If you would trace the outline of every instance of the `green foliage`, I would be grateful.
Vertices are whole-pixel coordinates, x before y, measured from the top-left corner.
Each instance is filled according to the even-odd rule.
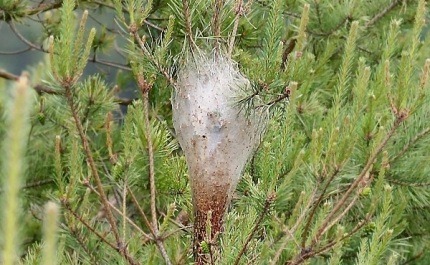
[[[426,264],[430,256],[430,189],[430,167],[428,152],[430,137],[428,78],[430,65],[427,11],[423,0],[393,1],[294,1],[262,0],[246,2],[240,0],[100,1],[68,1],[33,3],[22,1],[0,1],[0,27],[37,20],[43,27],[30,47],[46,53],[46,58],[21,77],[0,70],[0,77],[11,82],[0,82],[0,134],[2,141],[0,260],[2,264],[192,264],[193,206],[186,162],[172,128],[170,99],[177,73],[185,62],[201,51],[216,49],[232,58],[251,82],[253,91],[247,94],[232,96],[240,109],[259,108],[270,113],[270,120],[260,145],[249,161],[224,220],[223,233],[199,243],[203,253],[211,257],[214,264]],[[132,101],[121,97],[120,89],[128,87],[138,92]],[[92,65],[110,67],[103,73],[93,74]],[[94,22],[104,16],[114,19],[113,25]],[[205,231],[210,235],[213,228],[209,219]],[[118,62],[101,56],[117,54]],[[20,40],[31,42],[21,34]]]

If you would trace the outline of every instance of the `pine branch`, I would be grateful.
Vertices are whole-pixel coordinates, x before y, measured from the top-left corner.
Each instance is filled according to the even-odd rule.
[[[87,239],[82,238],[78,231],[77,231],[75,227],[71,227],[69,221],[67,221],[66,224],[70,232],[77,241],[80,246],[84,251],[94,265],[100,265],[100,264],[91,252],[87,246],[84,241]],[[67,216],[66,218],[68,219]]]
[[[35,7],[30,7],[23,12],[23,15],[24,13],[27,18],[27,16],[31,16],[51,10],[60,8],[62,5],[62,1],[55,1],[51,3],[41,3]],[[0,21],[5,21],[5,19],[8,23],[10,20],[10,18],[6,17],[5,12],[1,12],[3,13],[0,13]]]
[[[263,219],[267,214],[271,205],[274,201],[276,198],[276,193],[271,193],[266,199],[265,204],[261,213],[251,232],[248,236],[239,253],[235,260],[234,265],[238,265],[240,261],[240,260],[245,253],[246,250],[249,243],[252,239],[259,228],[260,225],[263,220]]]
[[[106,244],[116,251],[127,260],[127,262],[131,265],[140,265],[140,263],[132,258],[127,251],[124,245],[118,244],[116,246],[109,241],[108,241],[106,237],[101,234],[97,231],[72,209],[67,199],[62,199],[62,203],[66,210],[68,211],[82,224],[94,234]]]
[[[392,178],[387,178],[387,182],[388,181],[395,184],[403,186],[412,187],[426,187],[430,186],[430,182],[423,182],[413,183],[404,181],[400,181]]]
[[[338,175],[339,171],[339,169],[335,169],[332,173],[327,180],[325,185],[315,204],[313,206],[312,211],[309,216],[306,223],[305,227],[303,231],[302,238],[301,247],[303,248],[305,247],[308,234],[311,224],[314,218],[316,212],[324,197],[326,192],[334,178]],[[323,179],[323,178],[324,177],[320,178]]]
[[[191,24],[191,19],[189,9],[189,4],[188,0],[182,0],[183,7],[182,12],[183,10],[183,14],[185,21],[185,26],[187,34],[188,40],[189,38],[190,46],[192,51],[196,51],[197,49],[193,36],[193,34]]]
[[[315,32],[309,29],[307,29],[305,30],[313,35],[321,37],[326,37],[331,35],[338,30],[343,26],[344,26],[346,22],[351,21],[353,18],[349,15],[347,15],[336,25],[331,29],[325,32]]]
[[[152,237],[146,233],[132,220],[128,217],[126,216],[125,218],[128,223],[132,226],[147,240],[153,240],[153,237]],[[83,184],[87,187],[95,194],[100,197],[100,195],[98,191],[87,181],[84,181]],[[117,213],[122,216],[123,214],[121,210],[116,207],[110,202],[108,202],[111,208]]]
[[[383,140],[373,152],[369,158],[366,164],[359,175],[344,194],[341,198],[333,208],[330,213],[325,219],[325,220],[318,230],[310,246],[314,247],[321,236],[327,231],[326,228],[329,224],[336,213],[340,210],[357,186],[362,183],[371,166],[373,165],[376,159],[379,154],[387,144],[398,128],[404,121],[408,117],[401,115],[396,118],[394,122],[392,127]]]
[[[84,226],[88,229],[102,241],[108,245],[110,247],[116,251],[118,251],[118,247],[117,247],[112,243],[103,235],[100,233],[85,220],[79,214],[73,210],[70,204],[67,199],[68,198],[63,198],[61,201],[62,204],[65,209],[76,219]]]
[[[87,158],[92,174],[95,179],[102,202],[107,212],[108,220],[111,226],[115,238],[118,244],[120,240],[118,230],[114,219],[112,214],[111,209],[104,191],[103,186],[94,161],[92,153],[90,149],[88,138],[84,132],[80,119],[78,115],[72,94],[70,88],[65,88],[65,95],[67,99],[70,108],[79,134],[82,142],[83,148]]]
[[[129,193],[131,197],[133,202],[137,208],[139,213],[144,221],[145,224],[148,228],[154,239],[156,238],[156,234],[154,228],[153,230],[153,226],[149,221],[149,220],[141,207],[139,202],[132,191],[128,185],[127,184],[128,195]]]
[[[425,137],[429,132],[430,134],[430,127],[428,127],[422,131],[418,134],[408,143],[404,146],[402,150],[398,153],[390,160],[390,164],[392,164],[396,163],[399,158],[401,157],[420,140]]]
[[[9,52],[6,52],[0,51],[0,55],[16,55],[24,53],[31,50],[32,48],[30,47],[26,47],[28,48],[25,48],[21,50]]]
[[[293,238],[293,234],[296,233],[297,230],[302,223],[306,216],[307,216],[316,196],[316,193],[318,189],[318,185],[315,185],[315,187],[313,190],[312,194],[308,200],[307,204],[306,205],[303,209],[300,215],[291,229],[288,229],[288,227],[284,227],[285,232],[286,231],[288,230],[287,236],[284,241],[278,249],[275,254],[272,260],[271,265],[276,265],[282,253],[285,249],[286,244],[288,243],[290,238]],[[297,206],[301,206],[298,201]],[[300,247],[299,243],[298,246]]]
[[[366,28],[370,27],[376,23],[388,13],[398,5],[404,1],[401,0],[396,0],[392,2],[386,7],[374,16],[365,26],[365,28]]]
[[[156,196],[155,175],[154,152],[152,138],[152,131],[150,126],[149,113],[149,92],[152,88],[152,84],[148,83],[144,78],[143,73],[138,73],[140,74],[136,78],[142,94],[143,100],[144,115],[144,119],[146,131],[146,135],[148,152],[149,160],[149,170],[150,192],[150,196],[151,200],[150,204],[152,221],[152,233],[153,233],[155,242],[158,247],[163,258],[167,265],[171,265],[172,264],[168,256],[162,239],[159,234],[158,220],[157,217],[156,202],[157,194]]]
[[[239,23],[241,17],[248,13],[250,9],[252,4],[252,0],[247,3],[245,7],[244,5],[244,1],[242,0],[237,0],[235,10],[235,16],[234,23],[229,42],[227,56],[229,58],[231,58],[234,47],[235,40]]]
[[[64,95],[64,91],[58,90],[55,89],[44,85],[38,84],[32,86],[33,89],[40,94],[62,95]],[[13,74],[3,70],[0,70],[0,78],[2,78],[6,80],[17,81],[18,81],[19,77],[19,76]],[[115,97],[114,101],[118,103],[119,105],[123,105],[126,106],[132,104],[133,101],[137,99],[138,98],[127,98]]]
[[[135,38],[138,42],[141,48],[144,53],[150,60],[158,70],[169,82],[174,88],[176,83],[175,81],[169,74],[158,62],[155,58],[149,51],[146,47],[144,42],[140,37],[138,33],[135,28],[131,27],[130,28],[130,33],[134,35]]]
[[[49,50],[44,49],[42,45],[40,46],[37,45],[33,43],[23,36],[16,27],[14,23],[12,21],[8,22],[8,23],[11,29],[18,38],[28,46],[29,46],[29,50],[32,49],[46,53],[49,53]],[[129,66],[117,63],[99,59],[97,59],[95,55],[94,55],[92,59],[88,59],[88,61],[94,63],[109,66],[128,71],[131,71],[131,68]]]

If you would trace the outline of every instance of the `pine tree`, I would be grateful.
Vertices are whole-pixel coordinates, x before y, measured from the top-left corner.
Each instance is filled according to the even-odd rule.
[[[422,0],[341,1],[289,0],[226,1],[222,0],[33,1],[9,1],[0,2],[0,32],[6,28],[30,49],[44,56],[38,64],[30,65],[19,75],[0,69],[1,150],[0,227],[0,264],[364,264],[427,264],[430,257],[430,203],[428,149],[430,137],[428,78],[430,63],[426,2]],[[13,66],[11,61],[24,51],[6,52],[4,67]],[[124,98],[123,90],[132,87],[135,98]],[[33,35],[25,33],[25,24],[35,29]]]

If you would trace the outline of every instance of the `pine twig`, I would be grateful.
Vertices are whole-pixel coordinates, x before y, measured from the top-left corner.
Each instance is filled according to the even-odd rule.
[[[323,37],[329,36],[331,35],[344,25],[345,23],[346,22],[352,19],[353,18],[349,15],[347,15],[335,26],[331,29],[326,32],[314,32],[308,29],[307,28],[307,32],[308,32],[313,35]]]
[[[16,27],[14,23],[10,20],[8,23],[13,33],[23,42],[28,46],[35,50],[40,51],[45,53],[49,53],[50,52],[44,49],[43,50],[43,46],[39,46],[33,43],[23,36]],[[98,59],[94,56],[92,59],[88,59],[89,62],[95,63],[99,64],[113,67],[127,71],[131,71],[131,69],[129,66],[113,62]]]
[[[39,94],[62,95],[64,95],[64,92],[44,85],[38,84],[35,85],[31,87]],[[13,74],[3,70],[0,70],[0,78],[2,78],[6,80],[14,81],[18,81],[19,77],[19,76]],[[122,105],[126,106],[132,104],[132,102],[136,99],[134,98],[125,98],[115,97],[114,101],[120,105]]]
[[[310,227],[312,221],[315,215],[317,209],[320,204],[323,200],[325,194],[330,184],[338,173],[339,173],[339,170],[335,170],[330,176],[327,181],[321,193],[313,207],[312,211],[307,221],[304,229],[302,238],[301,247],[304,248],[306,243],[307,237]]]
[[[115,239],[118,245],[120,243],[120,239],[118,229],[116,223],[112,214],[110,206],[108,200],[104,191],[102,182],[97,169],[92,153],[90,149],[89,141],[87,137],[82,126],[81,120],[76,109],[71,87],[65,87],[65,95],[69,106],[78,131],[85,154],[93,176],[96,182],[101,201],[105,208],[107,213],[107,218],[111,226]]]
[[[391,3],[385,8],[375,15],[365,26],[365,28],[367,28],[373,25],[378,21],[385,15],[393,9],[399,4],[403,1],[399,0],[396,0]]]
[[[140,37],[136,29],[135,31],[131,31],[130,33],[132,33],[137,41],[138,41],[139,45],[141,48],[143,52],[150,60],[157,69],[169,82],[174,88],[175,86],[175,81],[168,73],[157,61],[155,58],[149,51],[146,47],[145,44]]]
[[[315,246],[317,242],[326,230],[325,229],[336,213],[341,209],[357,186],[362,182],[370,168],[375,161],[378,155],[386,145],[402,122],[408,117],[405,115],[399,114],[396,118],[391,129],[379,145],[371,155],[368,160],[366,164],[359,175],[351,185],[342,197],[337,203],[326,218],[326,220],[321,225],[316,234],[311,244],[311,247]]]
[[[182,0],[183,8],[183,15],[185,20],[185,24],[187,35],[188,38],[190,42],[191,50],[194,51],[197,49],[195,42],[193,38],[193,34],[191,24],[189,8],[189,4],[188,0]]]
[[[143,220],[145,224],[148,228],[153,237],[153,239],[155,239],[156,235],[154,230],[146,215],[143,210],[134,194],[128,185],[127,186],[128,194],[130,194],[131,198],[137,209]]]
[[[126,219],[128,223],[132,226],[144,237],[149,240],[153,240],[153,238],[151,237],[146,233],[138,226],[128,217],[126,215]],[[98,192],[89,182],[85,181],[84,184],[87,187],[98,196],[100,196]],[[121,210],[116,207],[110,202],[108,202],[110,206],[114,211],[120,215],[122,214]]]
[[[254,235],[257,231],[258,230],[261,223],[269,210],[270,207],[276,198],[276,193],[271,193],[266,199],[266,201],[263,209],[254,227],[251,232],[248,236],[239,253],[235,260],[234,265],[238,265],[241,258],[244,254],[250,241],[251,241]]]
[[[113,249],[117,251],[119,249],[104,236],[96,230],[85,220],[77,213],[72,209],[69,203],[66,198],[65,198],[61,200],[61,202],[62,204],[67,211],[72,214],[72,216],[76,219],[84,226],[88,229],[94,234],[103,242],[105,243]]]
[[[430,182],[422,182],[414,183],[402,181],[396,180],[392,178],[387,178],[387,182],[388,181],[397,185],[412,187],[426,187],[430,186]]]
[[[286,228],[289,232],[286,239],[284,241],[278,249],[273,259],[272,260],[271,265],[276,265],[281,255],[281,254],[285,247],[288,242],[288,240],[296,231],[302,223],[309,210],[311,206],[314,201],[318,187],[316,184],[315,187],[304,209],[299,217],[296,221],[294,225],[291,229]]]
[[[4,51],[0,51],[0,55],[16,55],[24,53],[31,50],[31,47],[27,47],[27,48],[21,50],[8,52]]]
[[[212,31],[214,36],[217,40],[216,41],[215,48],[218,52],[220,48],[219,38],[221,37],[222,14],[221,13],[224,5],[224,1],[226,0],[213,0],[215,1],[213,18],[212,19],[211,23],[212,27]]]
[[[286,265],[297,265],[308,259],[319,255],[331,248],[339,242],[340,242],[352,236],[358,232],[363,226],[369,222],[371,218],[368,214],[365,219],[357,224],[351,231],[345,235],[342,236],[338,241],[334,240],[320,248],[320,249],[313,251],[310,248],[302,250],[299,257],[297,257],[294,261],[290,261],[286,262]]]
[[[413,138],[409,143],[404,146],[402,150],[391,159],[389,163],[392,164],[393,164],[404,154],[421,139],[429,133],[430,133],[430,127],[428,127],[422,131]]]
[[[236,14],[233,27],[231,34],[230,41],[229,41],[227,57],[231,58],[234,46],[235,40],[240,19],[243,16],[249,11],[252,4],[252,0],[247,3],[245,7],[244,5],[244,1],[242,0],[237,0],[237,5],[235,9],[235,14]]]
[[[288,60],[288,56],[294,49],[296,45],[297,41],[297,39],[293,38],[295,39],[291,39],[288,44],[285,48],[285,49],[282,55],[281,68],[282,71],[284,71],[286,67]]]
[[[154,155],[149,116],[149,92],[152,88],[152,84],[148,83],[144,78],[142,73],[141,76],[137,77],[139,87],[140,87],[143,99],[144,116],[147,139],[147,143],[149,162],[149,171],[150,193],[150,203],[153,233],[155,242],[164,260],[167,265],[171,265],[172,264],[168,256],[163,242],[161,237],[159,237],[158,223],[156,205],[156,197],[155,174],[155,170]]]
[[[75,227],[70,226],[70,222],[68,220],[66,224],[70,232],[78,242],[80,246],[84,251],[94,265],[99,265],[99,263],[97,260],[88,248],[84,242],[84,240],[76,229]]]

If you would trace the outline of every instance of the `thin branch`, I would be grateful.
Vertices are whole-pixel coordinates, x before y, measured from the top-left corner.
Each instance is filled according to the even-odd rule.
[[[399,265],[405,265],[410,263],[414,261],[422,258],[424,253],[423,252],[423,251],[413,256],[413,257]]]
[[[237,0],[237,5],[235,9],[235,14],[236,14],[232,31],[228,47],[228,51],[227,55],[230,59],[233,51],[235,40],[240,19],[243,16],[249,11],[252,4],[252,0],[247,3],[245,7],[244,5],[244,1],[242,0]]]
[[[241,258],[244,254],[250,241],[251,241],[254,235],[257,231],[263,219],[266,215],[271,205],[274,201],[276,198],[276,194],[272,192],[267,198],[263,209],[254,227],[251,232],[248,236],[239,253],[235,260],[234,265],[238,265]]]
[[[167,265],[171,265],[172,264],[168,256],[161,237],[159,237],[158,222],[157,216],[156,201],[155,171],[154,154],[152,138],[151,136],[152,134],[149,117],[149,92],[152,88],[152,84],[148,83],[144,78],[142,73],[140,73],[139,76],[136,76],[137,82],[141,90],[143,100],[144,116],[146,133],[147,145],[149,161],[149,171],[150,193],[150,203],[152,223],[152,232],[154,236],[155,242],[164,260]],[[142,216],[145,216],[142,210],[141,212]],[[147,223],[149,223],[145,217]],[[137,200],[135,203],[137,204]]]
[[[131,71],[133,69],[127,65],[122,64],[114,62],[104,60],[96,58],[97,57],[93,56],[92,59],[87,60],[90,62],[99,64],[113,67],[127,71]]]
[[[146,233],[138,226],[128,217],[126,215],[126,219],[128,223],[132,226],[144,237],[149,240],[153,240],[153,238]],[[88,182],[86,182],[82,183],[98,196],[100,196],[100,195],[96,189]],[[121,210],[116,207],[110,202],[108,202],[111,208],[116,212],[121,215],[123,215],[122,214]]]
[[[294,49],[296,45],[298,39],[294,38],[290,40],[287,46],[286,46],[284,51],[282,55],[281,70],[284,71],[287,65],[288,56]]]
[[[345,208],[342,213],[337,216],[330,224],[325,227],[322,233],[323,234],[324,234],[332,227],[336,224],[345,216],[360,197],[360,195],[363,189],[373,180],[374,176],[373,175],[368,179],[363,179],[362,185],[358,190],[358,191],[354,197],[351,201]]]
[[[50,87],[38,84],[33,86],[33,90],[34,88],[38,93],[39,94],[43,94],[43,93],[47,94],[56,95],[64,95],[64,92],[55,89]],[[13,81],[18,81],[19,76],[13,74],[6,71],[0,70],[0,78]],[[119,103],[117,104],[126,106],[132,104],[132,102],[137,99],[135,98],[125,98],[115,97],[113,102]]]
[[[428,127],[414,137],[414,139],[404,146],[402,150],[391,159],[389,163],[392,164],[393,164],[404,154],[411,148],[421,139],[429,133],[430,133],[430,127]]]
[[[120,244],[120,239],[118,229],[114,218],[112,214],[111,208],[105,193],[102,182],[100,177],[90,148],[89,141],[86,135],[82,126],[81,120],[79,116],[75,105],[74,98],[71,87],[65,86],[65,95],[79,134],[84,151],[89,165],[91,170],[92,175],[96,182],[101,201],[105,208],[107,214],[107,218],[110,225],[116,241],[119,246]]]
[[[39,47],[27,39],[20,33],[12,21],[11,23],[11,21],[7,23],[9,24],[11,29],[19,39],[30,47],[34,49],[45,53],[49,53],[50,52],[42,48],[42,46]],[[94,58],[87,60],[90,62],[99,64],[113,67],[127,71],[131,71],[131,67],[127,65],[125,65],[109,61],[98,59],[94,56],[92,57]]]
[[[50,179],[46,180],[44,180],[28,183],[20,188],[23,189],[28,189],[35,188],[51,184],[55,183],[54,182],[54,180]],[[4,192],[4,189],[2,188],[0,188],[0,193]]]
[[[298,228],[302,223],[310,208],[311,208],[311,204],[313,203],[318,189],[318,185],[315,185],[314,189],[306,205],[298,219],[296,221],[294,225],[290,230],[286,226],[285,229],[288,229],[289,233],[288,232],[287,236],[284,241],[278,249],[273,259],[272,260],[271,265],[276,265],[280,257],[283,250],[284,250],[289,238],[292,237]]]
[[[392,178],[386,178],[387,180],[388,181],[397,185],[412,187],[426,187],[430,186],[430,182],[422,182],[414,183],[402,181],[396,180]]]
[[[316,12],[319,25],[321,26],[322,24],[321,16],[320,7],[319,1],[314,0],[315,8]]]
[[[145,224],[148,228],[153,236],[154,240],[156,236],[154,229],[153,228],[147,217],[134,194],[128,185],[127,184],[127,190],[129,195],[130,193],[131,198],[137,209],[143,220]]]
[[[32,49],[31,47],[28,47],[22,50],[14,51],[10,52],[6,52],[0,51],[0,55],[16,55],[24,53]]]
[[[310,251],[302,250],[302,254],[293,261],[289,261],[285,264],[292,265],[297,265],[309,258],[319,255],[331,248],[338,243],[352,236],[358,232],[362,227],[370,221],[370,215],[367,215],[365,219],[357,224],[350,232],[344,235],[338,240],[333,240],[319,249],[315,251]]]
[[[55,9],[60,8],[62,5],[62,1],[56,1],[52,3],[42,3],[35,7],[31,7],[24,11],[25,16],[31,16],[44,12]],[[3,14],[0,14],[0,21],[8,20],[7,19],[7,17],[5,15],[5,13],[1,13]]]
[[[36,85],[32,87],[39,93],[39,94],[44,93],[48,94],[59,95],[63,94],[63,92],[54,89],[43,85]],[[19,76],[13,74],[2,70],[0,70],[0,78],[13,81],[18,81],[19,77]]]
[[[158,223],[156,207],[156,196],[155,175],[154,152],[153,148],[152,137],[151,138],[152,133],[150,124],[149,115],[149,87],[147,91],[143,91],[144,115],[146,131],[147,145],[149,160],[149,177],[150,185],[151,211],[152,223],[155,235],[158,236]]]
[[[81,223],[86,227],[93,233],[98,237],[105,243],[118,252],[121,256],[125,258],[130,265],[140,265],[140,263],[132,258],[126,250],[125,248],[119,248],[120,244],[118,247],[114,245],[110,242],[90,225],[80,216],[71,208],[69,202],[68,204],[67,199],[62,199],[62,203],[67,210]]]
[[[54,180],[50,179],[46,180],[44,180],[28,183],[21,188],[24,189],[28,189],[35,188],[51,184],[55,183],[54,182]]]
[[[183,226],[175,229],[171,231],[167,232],[160,236],[161,239],[164,240],[177,233],[181,231],[190,232],[186,229],[192,228],[192,226],[190,225],[188,226]]]
[[[333,172],[328,179],[317,201],[314,205],[311,213],[308,219],[303,232],[302,238],[301,247],[304,248],[306,243],[307,237],[310,227],[312,221],[318,207],[323,200],[325,194],[330,184],[338,173],[339,173],[339,170],[334,170]]]
[[[92,253],[90,251],[86,245],[85,246],[84,240],[76,229],[75,227],[70,226],[70,222],[69,221],[65,223],[69,229],[69,230],[74,237],[78,242],[79,244],[86,254],[91,260],[92,264],[97,265],[99,265],[99,263]]]
[[[266,104],[259,105],[255,107],[256,109],[267,106],[271,106],[285,99],[288,99],[290,95],[290,90],[288,89],[286,89],[284,93],[279,95],[278,96],[277,98],[271,101]],[[254,96],[256,95],[251,95]]]
[[[351,20],[351,16],[349,15],[347,15],[335,26],[333,28],[326,32],[314,32],[308,29],[306,29],[307,31],[308,32],[316,36],[324,37],[332,35],[335,32],[344,25],[347,21]]]
[[[407,115],[400,115],[396,117],[396,118],[391,129],[379,145],[371,155],[368,160],[366,164],[359,175],[351,185],[342,197],[337,203],[326,218],[326,219],[320,226],[310,246],[315,246],[315,245],[319,239],[323,234],[327,225],[331,222],[334,216],[344,205],[351,194],[355,189],[363,180],[366,177],[367,173],[379,154],[386,145],[402,122],[407,118]]]
[[[138,42],[141,48],[144,53],[150,60],[161,74],[166,78],[173,87],[175,87],[175,80],[169,75],[167,71],[163,69],[161,65],[159,64],[155,58],[149,51],[146,47],[145,44],[140,37],[137,31],[135,32],[130,32],[134,34],[135,38]]]
[[[396,0],[391,3],[385,8],[375,15],[365,26],[365,28],[367,28],[373,25],[378,22],[381,18],[393,9],[403,1],[400,0]]]
[[[214,11],[211,23],[212,27],[212,31],[215,38],[219,38],[221,35],[221,28],[222,22],[221,24],[222,18],[222,9],[224,5],[224,0],[215,0]]]
[[[127,221],[126,223],[127,209],[127,205],[126,200],[127,194],[127,190],[125,181],[124,180],[122,199],[122,213],[123,221],[122,219],[123,225],[123,229],[122,242],[126,242],[126,233],[127,225],[126,227]]]
[[[11,29],[18,38],[27,45],[32,48],[36,50],[41,51],[46,53],[49,52],[45,50],[41,47],[43,46],[38,46],[33,43],[24,37],[18,30],[15,25],[12,21],[8,21],[7,23],[8,23]]]
[[[92,2],[97,4],[101,6],[107,7],[111,9],[115,10],[115,8],[114,6],[109,4],[104,1],[93,0]],[[145,24],[159,31],[164,31],[164,29],[146,20],[144,20],[144,24]],[[126,13],[130,13],[129,12],[126,8],[122,7],[122,11]]]
[[[62,199],[61,201],[65,209],[73,215],[77,220],[94,234],[98,237],[105,243],[113,249],[117,251],[118,251],[118,248],[116,246],[106,239],[106,237],[101,234],[96,230],[85,220],[72,209],[67,199]]]
[[[183,15],[185,20],[185,24],[188,40],[189,38],[191,50],[194,51],[197,49],[195,42],[193,38],[193,34],[191,24],[190,18],[189,5],[188,0],[182,0],[183,8]]]

